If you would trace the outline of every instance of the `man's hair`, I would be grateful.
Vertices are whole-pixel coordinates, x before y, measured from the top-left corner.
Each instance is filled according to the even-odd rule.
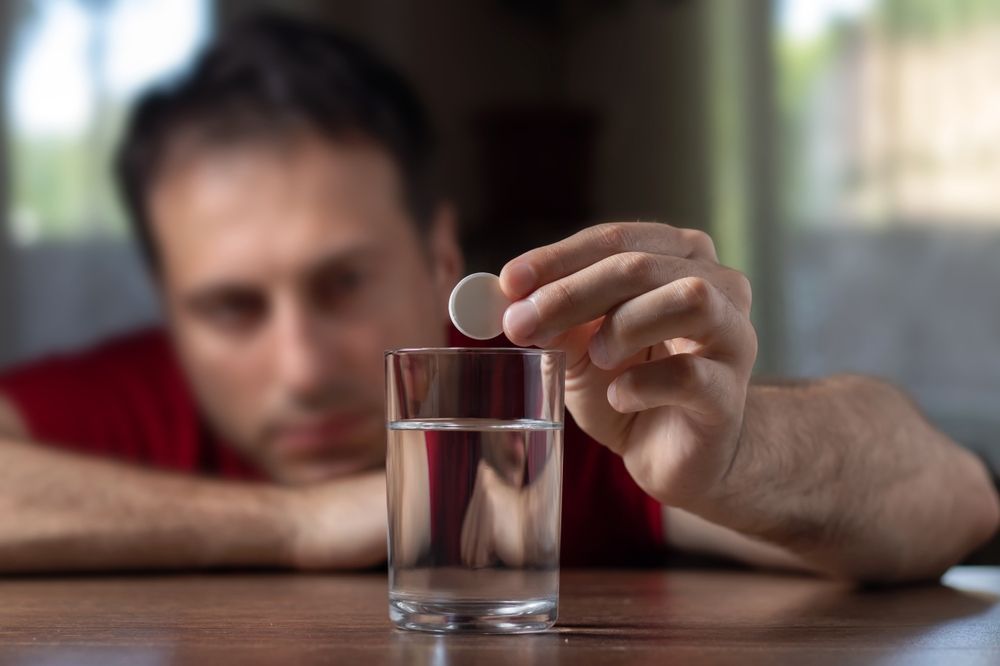
[[[380,146],[392,156],[400,169],[407,203],[420,229],[428,222],[434,202],[430,179],[434,138],[428,116],[418,96],[401,75],[361,45],[329,29],[269,13],[238,22],[204,51],[183,77],[147,92],[136,104],[117,153],[115,167],[118,185],[134,235],[154,270],[159,268],[159,258],[150,230],[149,195],[176,140],[183,135],[207,146],[232,144],[247,140],[281,138],[305,129],[333,142],[362,138]]]

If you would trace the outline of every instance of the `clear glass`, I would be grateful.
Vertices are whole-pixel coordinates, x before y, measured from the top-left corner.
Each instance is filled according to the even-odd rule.
[[[441,348],[396,350],[386,353],[387,471],[389,582],[389,616],[399,628],[439,632],[485,632],[498,633],[542,631],[554,625],[558,610],[559,554],[562,480],[565,362],[563,352],[545,350]]]

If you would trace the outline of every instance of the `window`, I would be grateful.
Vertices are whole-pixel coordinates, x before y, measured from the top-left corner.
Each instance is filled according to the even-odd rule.
[[[776,194],[780,201],[782,260],[776,267],[783,300],[783,369],[790,374],[820,376],[844,370],[884,376],[909,390],[934,420],[957,439],[989,455],[1000,470],[1000,448],[995,446],[1000,398],[1000,315],[995,292],[1000,276],[1000,3],[992,0],[783,0],[776,2],[773,26],[778,108],[776,144],[780,152]]]
[[[784,207],[790,221],[798,225],[853,224],[873,226],[927,224],[1000,226],[1000,20],[1000,3],[990,0],[785,0],[777,5],[778,56],[782,139],[786,145],[783,179]]]
[[[129,104],[140,89],[182,67],[208,36],[210,13],[206,0],[23,0],[15,5],[8,63],[6,100],[7,142],[9,171],[8,208],[14,242],[23,246],[43,241],[98,235],[122,235],[125,226],[110,176],[110,160]]]

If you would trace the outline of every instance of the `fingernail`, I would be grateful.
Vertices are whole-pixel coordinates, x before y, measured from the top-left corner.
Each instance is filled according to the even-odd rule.
[[[539,322],[539,315],[535,304],[527,298],[514,303],[506,309],[503,320],[504,328],[511,337],[527,341],[536,330]]]
[[[596,335],[590,340],[589,351],[590,358],[592,363],[602,369],[610,369],[608,362],[608,354],[605,339],[600,335]]]
[[[623,414],[632,413],[639,410],[633,402],[624,403],[622,398],[619,394],[618,381],[614,380],[608,387],[607,392],[607,398],[610,406],[616,411]]]
[[[502,279],[511,294],[519,297],[527,294],[534,290],[537,280],[537,276],[533,268],[527,263],[522,261],[513,263],[504,268],[501,274]]]
[[[617,410],[617,387],[616,382],[612,381],[609,385],[607,389],[607,398],[609,403],[613,408]]]

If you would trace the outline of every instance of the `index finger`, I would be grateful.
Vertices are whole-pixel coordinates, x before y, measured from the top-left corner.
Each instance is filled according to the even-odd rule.
[[[678,228],[662,223],[629,222],[601,224],[583,230],[561,241],[531,250],[508,262],[500,273],[501,287],[508,298],[515,300],[522,298],[541,286],[572,274],[610,256],[625,252],[642,252],[718,262],[714,244],[708,234],[699,230]]]

